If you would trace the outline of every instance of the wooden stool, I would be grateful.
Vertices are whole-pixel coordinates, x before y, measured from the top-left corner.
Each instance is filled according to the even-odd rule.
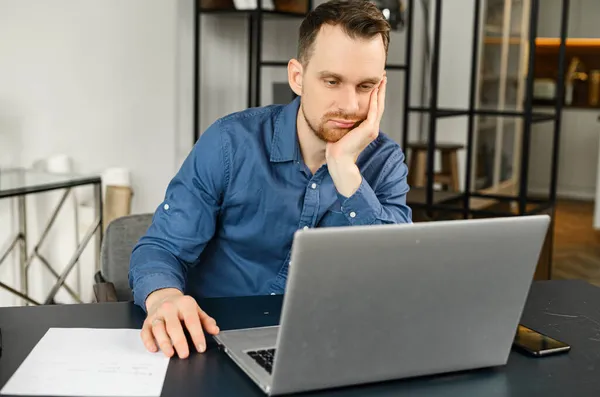
[[[464,148],[462,144],[446,143],[436,143],[435,150],[441,152],[441,171],[434,173],[434,182],[441,184],[444,189],[448,190],[459,191],[458,151]],[[426,185],[427,171],[427,157],[428,143],[424,142],[407,144],[411,150],[408,177],[409,185],[416,187],[423,187]]]

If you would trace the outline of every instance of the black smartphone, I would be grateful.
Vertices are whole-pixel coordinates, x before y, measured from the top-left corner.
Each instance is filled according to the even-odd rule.
[[[564,342],[560,341],[519,324],[514,341],[515,346],[536,357],[568,352],[570,350],[570,346]]]

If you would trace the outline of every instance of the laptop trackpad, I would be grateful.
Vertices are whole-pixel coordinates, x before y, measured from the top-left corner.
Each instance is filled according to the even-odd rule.
[[[271,327],[266,327],[243,329],[235,330],[221,331],[215,338],[219,343],[225,346],[228,350],[240,351],[244,352],[250,350],[270,349],[275,347],[279,330],[279,326],[275,326]]]

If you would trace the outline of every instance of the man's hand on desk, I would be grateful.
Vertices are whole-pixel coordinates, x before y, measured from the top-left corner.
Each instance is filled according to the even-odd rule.
[[[189,354],[189,349],[182,325],[187,328],[198,352],[204,352],[206,348],[206,343],[203,332],[203,328],[209,333],[214,335],[220,332],[215,320],[206,314],[192,297],[184,295],[181,291],[171,288],[166,288],[154,292],[147,297],[146,304],[148,314],[143,326],[141,334],[142,339],[147,349],[152,352],[156,352],[159,346],[166,356],[172,357],[176,351],[180,358],[187,358]]]

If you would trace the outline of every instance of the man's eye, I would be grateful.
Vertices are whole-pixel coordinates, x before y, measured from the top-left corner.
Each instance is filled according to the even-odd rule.
[[[337,85],[337,81],[333,80],[327,80],[326,83],[327,85],[332,86]]]
[[[369,84],[367,85],[361,85],[360,88],[367,91],[372,89],[373,87],[374,86]]]

